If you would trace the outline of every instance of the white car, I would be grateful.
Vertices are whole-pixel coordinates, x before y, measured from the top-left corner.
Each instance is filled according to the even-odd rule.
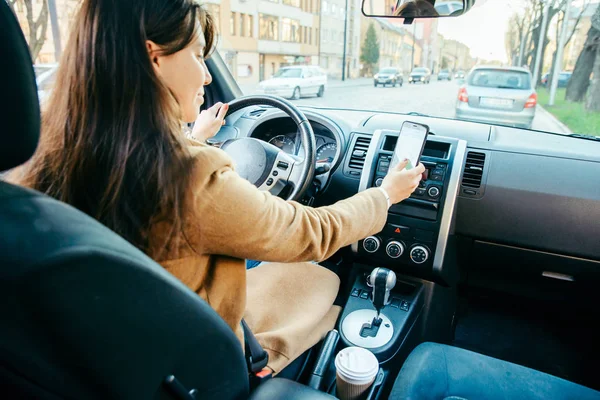
[[[319,97],[323,97],[327,84],[327,75],[322,69],[316,66],[291,66],[281,68],[271,78],[260,83],[260,91],[266,94],[270,94],[292,99],[298,99],[303,96],[313,94]]]

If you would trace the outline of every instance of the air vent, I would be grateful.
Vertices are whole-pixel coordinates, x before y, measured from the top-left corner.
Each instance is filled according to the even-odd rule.
[[[266,113],[266,109],[259,108],[251,111],[246,114],[247,117],[252,118],[259,118],[265,111]]]
[[[358,171],[362,171],[371,139],[370,137],[357,137],[353,148],[348,166],[349,169]]]
[[[462,181],[462,185],[466,187],[475,188],[479,188],[481,185],[482,179],[485,160],[486,155],[484,153],[472,152],[468,152]]]

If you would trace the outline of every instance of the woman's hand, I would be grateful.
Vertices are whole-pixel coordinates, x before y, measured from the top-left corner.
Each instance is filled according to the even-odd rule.
[[[230,105],[219,102],[208,109],[201,112],[198,116],[196,120],[191,134],[192,138],[198,141],[203,142],[217,134],[220,129],[225,123],[225,116]]]
[[[404,160],[395,167],[389,171],[387,175],[382,182],[381,186],[389,195],[391,203],[394,204],[399,203],[410,196],[418,186],[425,168],[422,163],[410,170],[405,169],[405,168],[409,160]]]

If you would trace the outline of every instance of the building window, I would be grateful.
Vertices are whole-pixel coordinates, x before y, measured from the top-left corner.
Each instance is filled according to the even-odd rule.
[[[207,3],[209,4],[205,4],[206,9],[208,12],[213,18],[214,19],[217,30],[219,32],[221,31],[220,10],[220,6],[219,4]]]
[[[299,33],[300,25],[298,21],[287,18],[282,18],[282,40],[288,42],[295,42],[300,43],[300,37]]]
[[[231,12],[230,19],[230,35],[235,36],[236,34],[236,14],[235,12]]]
[[[331,6],[331,12],[334,16],[336,12],[336,6],[337,5],[333,4]]]
[[[259,16],[259,38],[267,40],[279,40],[279,22],[278,17],[261,14]]]
[[[240,13],[238,17],[239,27],[238,31],[240,36],[245,36],[246,32],[246,25],[245,27],[246,21],[245,22],[246,15],[242,13]]]
[[[253,37],[253,16],[251,15],[247,15],[247,20],[246,29],[247,27],[246,36],[249,37]]]
[[[324,42],[328,42],[328,32],[327,30],[323,30],[323,40]]]
[[[322,4],[322,10],[323,14],[326,14],[328,11],[328,5],[327,1],[323,1]]]
[[[336,42],[336,33],[335,31],[331,31],[331,40],[332,42]]]
[[[300,5],[300,0],[283,0],[283,4],[284,4],[300,8],[301,4]]]
[[[308,28],[308,44],[311,45],[313,44],[312,39],[312,28]]]

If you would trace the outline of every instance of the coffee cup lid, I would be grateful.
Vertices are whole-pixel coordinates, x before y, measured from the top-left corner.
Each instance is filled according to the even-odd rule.
[[[350,383],[360,384],[369,381],[375,377],[379,369],[379,363],[375,355],[369,350],[359,347],[348,347],[341,350],[337,355],[335,359],[335,365],[337,370],[344,379],[345,380]]]

